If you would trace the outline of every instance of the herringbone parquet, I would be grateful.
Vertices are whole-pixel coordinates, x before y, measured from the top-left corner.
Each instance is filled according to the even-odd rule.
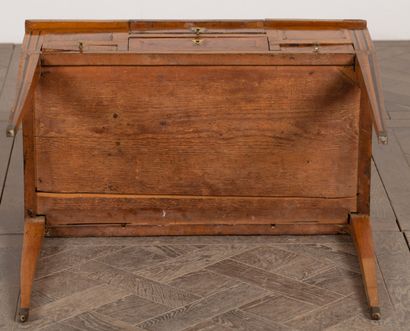
[[[367,318],[361,279],[353,245],[348,237],[321,237],[322,244],[315,243],[315,238],[305,237],[306,243],[294,242],[294,238],[250,237],[244,244],[240,237],[209,239],[197,244],[197,238],[140,239],[136,238],[108,238],[94,244],[92,240],[84,240],[73,246],[61,247],[58,239],[46,240],[34,287],[30,327],[69,330],[138,330],[163,331],[194,330],[317,330],[334,325],[359,313]]]

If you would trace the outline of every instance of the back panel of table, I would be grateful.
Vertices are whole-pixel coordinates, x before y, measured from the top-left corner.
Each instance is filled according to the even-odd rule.
[[[348,213],[356,210],[357,188],[360,91],[349,77],[352,73],[351,67],[323,66],[81,66],[44,67],[34,103],[35,182],[37,193],[38,213],[47,215],[48,224],[102,224],[237,224],[346,223]]]

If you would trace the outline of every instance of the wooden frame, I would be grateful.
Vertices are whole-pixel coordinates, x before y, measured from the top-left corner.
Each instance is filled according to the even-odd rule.
[[[370,173],[372,122],[381,143],[388,143],[383,120],[384,107],[377,62],[365,21],[359,20],[320,21],[304,20],[250,20],[246,21],[27,21],[18,81],[18,96],[11,114],[7,135],[14,136],[23,121],[25,171],[25,231],[23,248],[19,321],[27,321],[32,282],[43,235],[52,236],[113,236],[172,235],[323,234],[351,233],[355,241],[372,318],[380,319],[380,309],[378,305],[374,255],[370,225]],[[67,64],[71,67],[95,68],[94,74],[103,68],[122,68],[124,75],[133,74],[131,67],[193,68],[227,68],[239,75],[254,71],[258,74],[259,84],[273,66],[281,76],[293,67],[306,75],[315,74],[319,77],[333,77],[350,99],[339,98],[337,102],[351,112],[351,132],[339,133],[351,150],[350,157],[343,154],[348,170],[346,186],[321,187],[317,196],[304,197],[287,194],[272,196],[257,193],[264,191],[256,186],[252,195],[220,194],[231,190],[216,185],[204,194],[190,193],[184,188],[169,193],[123,192],[114,186],[101,186],[92,192],[72,191],[72,187],[45,178],[41,158],[48,150],[41,140],[74,138],[69,125],[65,127],[54,121],[49,131],[43,129],[51,119],[41,122],[42,94],[48,91],[44,84],[50,78],[66,73]],[[175,37],[177,47],[192,39],[195,45],[204,45],[188,51],[161,45],[161,39],[168,41]],[[174,206],[167,218],[161,219],[156,214],[164,206]],[[140,47],[144,43],[130,43],[130,38],[139,38],[143,41],[151,41],[149,52]],[[113,221],[110,211],[100,207],[117,208],[121,221]],[[224,43],[215,44],[213,38],[233,38]],[[252,50],[252,40],[257,40],[260,49]],[[338,197],[336,187],[347,194]],[[343,116],[335,112],[334,116],[350,117],[348,110]],[[167,130],[165,121],[160,121],[163,130]],[[330,107],[328,98],[323,107]],[[324,125],[317,132],[327,131]],[[242,43],[242,48],[238,49],[235,43]],[[134,210],[146,210],[138,215]],[[62,175],[53,175],[61,181]],[[75,132],[81,137],[84,131]],[[47,156],[48,161],[55,162]]]

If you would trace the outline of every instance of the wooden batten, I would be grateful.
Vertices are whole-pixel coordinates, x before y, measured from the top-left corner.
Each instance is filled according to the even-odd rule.
[[[263,28],[267,29],[276,28],[303,29],[340,29],[344,28],[351,29],[365,29],[367,25],[366,20],[356,20],[352,19],[342,20],[288,20],[267,19],[263,20],[182,20],[163,20],[159,21],[147,20],[118,20],[114,21],[106,20],[85,21],[67,20],[60,20],[56,21],[50,20],[26,20],[26,32],[40,31],[44,32],[63,33],[103,32],[143,30],[150,30],[184,29],[199,26],[207,28],[232,29],[259,29]]]
[[[40,192],[36,194],[39,214],[47,215],[47,224],[51,226],[74,224],[86,225],[95,222],[102,224],[163,225],[171,224],[188,225],[198,224],[227,225],[241,224],[245,225],[262,224],[346,224],[349,212],[356,209],[356,198],[329,199],[307,198],[234,197],[181,196],[129,195],[97,194],[74,194],[44,193]]]
[[[20,60],[17,81],[17,91],[15,103],[10,113],[9,120],[9,124],[7,130],[7,136],[14,137],[25,113],[29,111],[30,106],[38,80],[40,79],[41,69],[41,49],[43,41],[43,37],[38,33],[30,33],[25,36],[22,48],[22,54]]]
[[[52,226],[46,228],[46,236],[55,237],[90,237],[99,236],[106,237],[119,236],[123,237],[130,236],[169,236],[176,235],[180,236],[203,235],[325,235],[346,234],[349,226],[345,225],[332,224],[328,225],[319,224],[284,224],[276,225],[272,224],[252,225],[241,224],[229,225],[219,225],[199,224],[197,225],[169,225],[165,226],[149,225],[128,226],[114,225],[86,225],[82,226],[74,225]]]
[[[142,53],[86,53],[82,54],[72,53],[45,53],[42,57],[44,66],[66,66],[70,64],[80,66],[98,66],[111,65],[134,66],[138,65],[149,66],[188,66],[193,65],[197,66],[201,65],[205,66],[242,65],[251,65],[262,66],[260,65],[282,66],[299,65],[297,66],[323,65],[350,66],[354,64],[355,55],[349,52],[345,53],[328,54],[324,53],[313,57],[308,53],[293,52],[280,54],[258,53],[259,52],[238,54],[237,52],[229,52],[213,54],[211,53],[200,53],[196,54],[167,52],[162,54]]]
[[[387,144],[388,140],[386,126],[384,122],[384,118],[387,117],[386,112],[380,76],[380,71],[373,44],[368,31],[354,30],[351,34],[356,53],[356,59],[355,68],[358,82],[361,87],[362,93],[366,93],[366,98],[370,108],[375,131],[378,137],[379,143]]]

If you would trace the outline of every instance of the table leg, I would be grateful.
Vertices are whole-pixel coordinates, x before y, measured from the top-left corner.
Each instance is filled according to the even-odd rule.
[[[351,231],[354,240],[361,269],[362,276],[372,319],[377,320],[381,318],[378,295],[375,257],[374,248],[370,222],[369,215],[352,214],[350,218]]]
[[[27,321],[29,313],[29,311],[32,287],[36,269],[37,261],[40,253],[41,245],[44,236],[45,228],[45,218],[41,216],[42,217],[25,217],[24,232],[22,254],[21,260],[20,283],[20,301],[18,313],[18,321],[23,322]]]

